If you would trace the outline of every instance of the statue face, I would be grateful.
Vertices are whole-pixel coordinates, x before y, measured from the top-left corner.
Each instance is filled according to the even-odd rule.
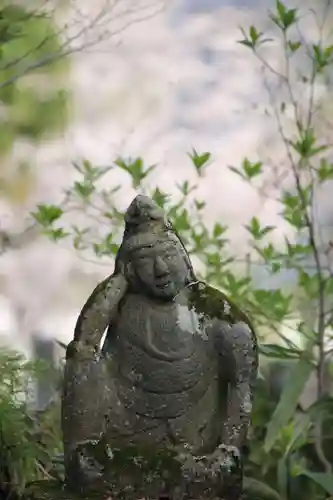
[[[131,256],[133,274],[129,281],[134,280],[135,287],[150,295],[168,300],[172,300],[186,284],[188,275],[188,268],[182,254],[175,244],[169,242],[165,242],[149,247],[143,247],[135,250]]]

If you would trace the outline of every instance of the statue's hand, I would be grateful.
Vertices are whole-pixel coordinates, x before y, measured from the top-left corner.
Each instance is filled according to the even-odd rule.
[[[221,475],[231,475],[240,469],[241,469],[241,456],[239,450],[233,446],[228,446],[221,444],[211,455],[204,455],[200,456],[187,453],[180,454],[181,459],[183,466],[184,476],[187,475],[192,476],[197,475],[198,478],[202,477],[211,478]]]
[[[221,488],[220,493],[226,498],[233,500],[240,500],[243,489],[243,471],[241,454],[238,448],[234,446],[226,445],[221,444],[209,458],[209,468],[211,477],[221,481]]]
[[[93,358],[96,354],[96,350],[93,346],[89,345],[88,346],[85,342],[78,340],[72,340],[68,345],[66,351],[66,359],[80,358],[81,359],[89,359]]]
[[[220,445],[211,455],[195,456],[188,452],[178,455],[182,464],[182,475],[190,491],[198,491],[198,488],[206,492],[210,491],[213,494],[224,494],[228,491],[228,498],[238,500],[242,490],[242,473],[241,456],[239,450],[233,446]]]
[[[100,460],[101,450],[100,450],[103,446],[99,440],[88,440],[78,444],[74,453],[76,461],[76,470],[78,474],[78,479],[82,484],[82,486],[91,486],[102,480],[104,469],[102,461]]]
[[[220,471],[226,474],[232,474],[238,472],[241,468],[241,455],[238,447],[221,444],[208,458],[208,462],[210,466],[212,473],[217,473]]]

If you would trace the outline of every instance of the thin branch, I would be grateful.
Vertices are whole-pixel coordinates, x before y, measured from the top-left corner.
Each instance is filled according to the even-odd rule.
[[[287,156],[289,160],[298,195],[300,199],[305,225],[307,229],[309,237],[309,243],[311,247],[315,263],[315,267],[318,284],[318,306],[317,343],[319,350],[319,358],[317,364],[317,398],[320,399],[324,394],[325,356],[324,342],[326,325],[325,318],[325,296],[326,280],[324,276],[320,256],[320,252],[316,241],[315,230],[314,197],[314,181],[313,174],[309,165],[308,159],[303,157],[296,163],[291,150],[291,145],[284,132],[281,120],[280,114],[276,107],[267,81],[265,80],[264,84],[268,93],[273,111],[277,122],[279,133],[285,146]],[[295,123],[300,137],[303,137],[303,127],[301,120],[298,103],[293,91],[290,67],[290,58],[288,50],[288,42],[286,30],[282,30],[284,51],[286,68],[284,76],[276,70],[254,50],[255,53],[266,69],[285,83],[294,112]],[[314,112],[314,92],[317,73],[317,68],[315,58],[310,54],[312,64],[312,68],[310,82],[310,92],[307,116],[305,122],[306,131],[310,129]],[[319,417],[315,423],[314,429],[315,435],[315,446],[318,457],[323,465],[326,472],[331,472],[332,467],[325,455],[322,445],[322,421]],[[301,173],[304,169],[305,166],[310,172],[312,186],[310,204],[310,214],[308,210],[308,204],[302,188]],[[323,31],[331,1],[327,0],[326,6],[322,22],[319,28],[320,36],[320,43],[322,43]]]
[[[0,83],[0,89],[12,84],[20,78],[27,74],[37,70],[46,65],[55,62],[60,59],[78,53],[95,46],[104,41],[122,33],[131,26],[148,20],[154,17],[163,11],[166,7],[166,3],[162,2],[161,6],[152,12],[127,21],[121,26],[112,30],[106,30],[91,41],[84,41],[76,47],[72,46],[73,43],[94,30],[96,28],[106,23],[105,17],[105,13],[102,9],[97,16],[86,26],[82,27],[79,31],[67,39],[61,46],[58,51],[47,55],[38,60],[28,64],[24,67],[20,69],[14,74]],[[134,13],[139,12],[143,9],[138,8],[136,9],[129,9],[123,13],[114,16],[113,20],[118,18],[127,16],[128,13]],[[147,8],[146,5],[143,10]]]

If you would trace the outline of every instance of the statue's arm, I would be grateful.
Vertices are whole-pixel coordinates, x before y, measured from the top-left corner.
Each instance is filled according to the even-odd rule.
[[[221,398],[226,397],[225,406],[225,418],[221,424],[221,443],[230,446],[234,446],[241,449],[245,443],[248,429],[250,423],[252,407],[254,385],[257,377],[258,363],[258,356],[257,341],[255,333],[251,325],[243,321],[239,321],[233,325],[229,325],[225,322],[221,321],[217,330],[216,343],[218,351],[220,377],[221,383],[220,390]],[[224,393],[227,386],[227,395]]]
[[[74,332],[74,338],[71,344],[75,344],[79,342],[88,346],[95,347],[99,344],[107,327],[116,317],[119,303],[126,293],[127,283],[125,278],[122,273],[111,275],[97,285],[84,305],[77,320]]]

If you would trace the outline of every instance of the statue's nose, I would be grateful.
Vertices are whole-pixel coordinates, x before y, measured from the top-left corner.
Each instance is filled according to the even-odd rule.
[[[167,274],[168,274],[168,267],[166,263],[161,257],[157,257],[155,261],[155,275],[159,277],[163,276]]]

